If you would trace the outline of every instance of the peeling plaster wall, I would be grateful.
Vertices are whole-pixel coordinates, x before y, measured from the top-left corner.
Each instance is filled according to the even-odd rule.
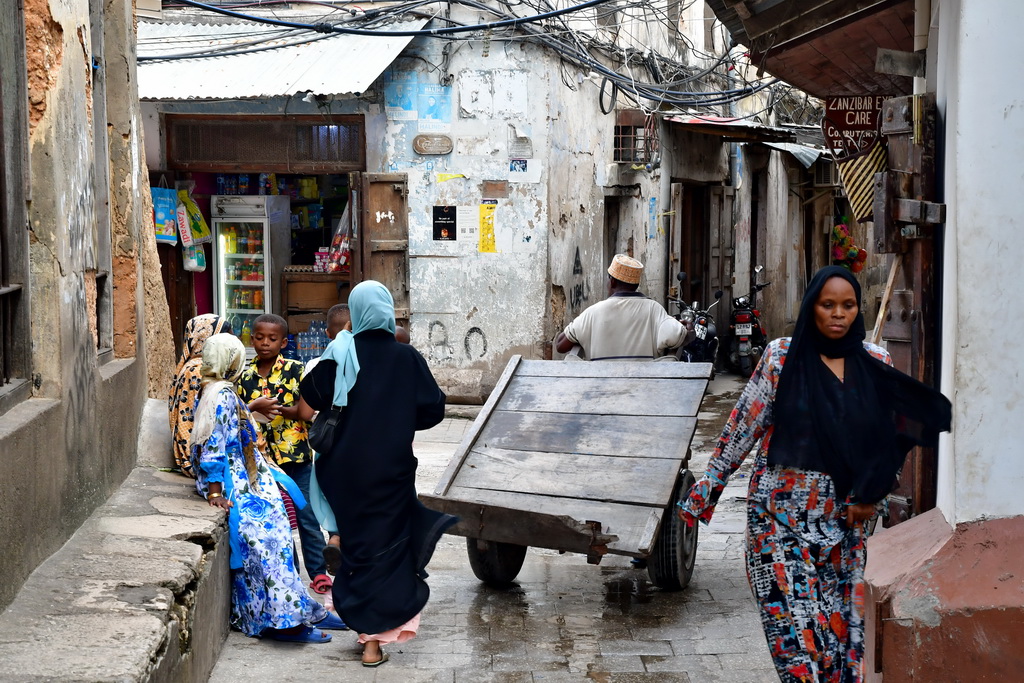
[[[134,463],[138,422],[146,392],[146,361],[139,349],[143,295],[138,283],[142,267],[137,244],[120,252],[112,275],[116,287],[114,320],[125,342],[115,355],[122,357],[101,365],[97,356],[95,275],[103,267],[95,239],[97,214],[95,209],[103,200],[93,189],[97,168],[109,164],[114,178],[127,183],[119,189],[111,188],[110,202],[115,246],[139,239],[146,212],[139,199],[149,191],[140,181],[143,165],[130,135],[122,151],[132,161],[123,165],[115,158],[96,158],[92,140],[91,59],[89,4],[87,0],[25,0],[26,48],[30,109],[29,158],[31,202],[26,201],[29,220],[29,293],[33,395],[0,417],[0,477],[10,495],[0,500],[0,536],[6,540],[0,560],[0,606],[8,604],[26,576],[64,541],[125,477]],[[110,49],[134,43],[131,1],[105,3],[109,12],[123,12],[124,21],[109,24],[105,42]],[[110,119],[139,117],[130,91],[111,96],[107,108]],[[129,61],[104,59],[108,80],[130,82]]]
[[[331,113],[364,115],[366,130],[366,172],[406,174],[408,191],[410,323],[412,343],[425,357],[451,400],[480,401],[488,394],[513,353],[536,359],[549,355],[552,337],[585,308],[604,298],[607,260],[605,232],[606,212],[612,211],[619,227],[610,251],[629,253],[647,264],[641,289],[663,303],[668,285],[666,215],[672,178],[719,184],[728,176],[728,147],[718,139],[663,128],[663,167],[649,172],[611,163],[615,116],[600,114],[597,82],[563,64],[554,53],[524,42],[466,41],[445,46],[444,42],[417,38],[362,97],[334,100]],[[412,147],[420,122],[389,117],[382,100],[388,78],[414,78],[420,85],[451,85],[451,126],[442,133],[452,138],[454,150],[446,155],[419,155]],[[318,113],[316,106],[292,97],[260,101],[211,103],[181,101],[144,105],[147,149],[161,154],[160,114]],[[484,199],[496,199],[497,253],[481,253],[477,236],[460,234],[454,242],[433,239],[433,206],[454,206],[476,213]],[[529,164],[541,166],[539,176],[520,183],[510,176],[509,159],[527,155]],[[452,18],[476,24],[476,12],[452,7]],[[459,174],[447,180],[438,174]]]

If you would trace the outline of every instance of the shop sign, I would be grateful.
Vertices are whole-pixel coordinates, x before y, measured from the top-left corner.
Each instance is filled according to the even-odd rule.
[[[823,135],[831,148],[844,156],[868,149],[879,135],[882,104],[889,96],[884,94],[875,96],[853,96],[831,97],[826,99],[824,117],[821,124]]]
[[[419,134],[413,138],[413,148],[416,153],[423,155],[440,155],[452,153],[453,148],[453,142],[450,136],[438,134]]]

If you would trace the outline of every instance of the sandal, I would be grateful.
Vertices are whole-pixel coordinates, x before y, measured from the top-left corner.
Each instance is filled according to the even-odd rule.
[[[381,648],[381,656],[378,660],[373,662],[369,662],[363,661],[361,666],[368,667],[376,667],[381,665],[389,660],[389,655]]]
[[[341,548],[335,545],[327,544],[323,551],[323,555],[326,565],[328,574],[336,575],[341,566],[342,558]]]
[[[328,611],[327,616],[312,625],[322,630],[348,630],[348,627],[340,617],[332,612]]]
[[[332,638],[330,634],[323,633],[320,629],[311,626],[307,626],[297,633],[291,634],[275,629],[268,629],[262,633],[263,637],[273,640],[285,642],[308,643],[315,644],[331,642]]]
[[[312,590],[319,594],[325,594],[331,591],[333,583],[332,579],[325,574],[318,574],[311,582],[310,586]]]

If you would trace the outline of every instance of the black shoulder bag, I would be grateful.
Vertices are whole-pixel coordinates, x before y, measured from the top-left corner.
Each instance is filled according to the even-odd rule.
[[[315,451],[322,454],[329,452],[335,443],[336,430],[340,422],[342,408],[333,406],[329,409],[320,411],[308,429],[308,442]]]

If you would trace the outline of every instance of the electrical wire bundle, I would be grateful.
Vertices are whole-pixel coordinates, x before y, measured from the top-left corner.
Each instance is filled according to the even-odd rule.
[[[239,10],[292,5],[286,0],[211,4],[217,0],[164,0],[166,9],[190,7],[272,27],[265,32],[248,32],[227,44],[196,46],[179,53],[147,57],[141,41],[139,61],[189,59],[233,55],[311,42],[340,34],[383,36],[419,36],[447,41],[441,83],[451,82],[445,70],[452,53],[468,40],[493,43],[525,41],[545,47],[557,54],[562,62],[562,82],[574,90],[584,77],[600,85],[600,109],[610,114],[620,97],[647,113],[659,110],[688,109],[711,115],[730,112],[729,105],[766,90],[765,108],[736,118],[759,117],[790,97],[790,87],[776,79],[749,81],[743,75],[750,71],[731,50],[717,56],[698,50],[677,27],[681,16],[696,0],[674,4],[672,15],[644,0],[589,0],[570,7],[556,8],[547,0],[498,0],[495,6],[476,0],[415,0],[367,9],[350,1],[305,0],[299,4],[325,6],[333,11],[300,21],[248,14]],[[494,15],[494,22],[466,25],[447,16],[452,4]],[[426,17],[444,25],[416,30],[395,30],[393,24],[410,15]],[[676,55],[668,56],[646,47],[667,32],[656,24],[666,25],[668,34],[677,38]],[[783,118],[793,119],[800,104],[793,104]],[[702,66],[686,64],[692,60]]]

